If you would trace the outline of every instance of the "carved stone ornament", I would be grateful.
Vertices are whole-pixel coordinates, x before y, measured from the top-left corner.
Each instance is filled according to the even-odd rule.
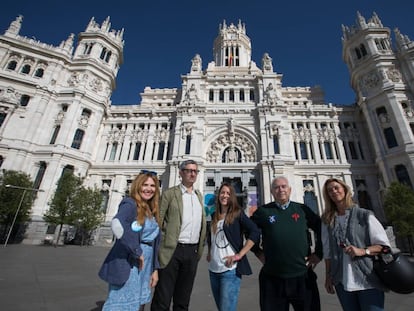
[[[396,69],[391,69],[389,70],[388,70],[386,74],[387,74],[388,79],[389,79],[393,82],[400,82],[401,80],[401,73]]]
[[[379,83],[380,80],[378,74],[374,72],[371,72],[363,77],[362,80],[362,85],[368,89],[377,87]]]

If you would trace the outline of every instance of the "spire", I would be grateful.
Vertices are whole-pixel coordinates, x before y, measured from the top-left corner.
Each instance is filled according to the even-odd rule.
[[[397,48],[400,50],[404,50],[407,49],[412,42],[407,35],[403,35],[398,28],[395,28],[394,30],[396,41]]]
[[[110,21],[110,17],[108,15],[107,17],[102,24],[101,29],[104,31],[108,32],[110,29],[111,25]]]
[[[12,21],[8,29],[6,30],[5,35],[10,36],[18,36],[20,31],[23,18],[23,16],[19,14],[13,22]]]
[[[74,35],[72,32],[67,39],[67,40],[61,42],[60,46],[59,47],[69,52],[71,52],[73,48],[74,36]]]
[[[364,29],[368,27],[367,26],[365,18],[361,15],[359,11],[357,11],[357,20],[356,22],[358,27],[359,25],[360,29]]]

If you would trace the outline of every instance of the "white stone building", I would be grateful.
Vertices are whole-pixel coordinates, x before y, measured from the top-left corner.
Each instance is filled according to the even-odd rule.
[[[188,73],[182,76],[182,88],[143,89],[141,105],[111,105],[110,95],[114,89],[118,70],[123,61],[123,31],[113,30],[108,18],[100,25],[92,19],[75,41],[73,34],[56,47],[18,35],[23,17],[18,17],[0,38],[0,157],[2,169],[25,171],[33,177],[35,188],[42,189],[33,205],[31,221],[25,243],[42,243],[48,228],[42,218],[64,169],[71,169],[80,176],[85,176],[87,185],[101,188],[105,198],[106,222],[110,221],[131,180],[144,168],[158,172],[163,189],[179,182],[177,168],[180,161],[190,158],[198,161],[200,170],[197,187],[204,192],[207,202],[221,182],[230,181],[235,187],[245,208],[271,201],[270,182],[276,175],[285,175],[291,180],[293,200],[307,203],[318,213],[323,212],[322,185],[328,177],[339,177],[352,186],[361,206],[374,210],[380,220],[385,221],[381,200],[384,189],[395,179],[412,185],[414,178],[414,127],[413,105],[414,75],[414,42],[395,29],[395,46],[391,45],[391,32],[375,14],[368,20],[358,14],[356,25],[343,28],[343,58],[349,69],[352,86],[356,93],[357,102],[349,107],[325,103],[323,89],[316,87],[282,86],[282,74],[274,71],[271,57],[266,53],[257,65],[251,58],[251,44],[244,24],[221,24],[214,45],[214,58],[204,66],[200,55],[195,55]],[[111,238],[110,232],[104,223],[95,238],[101,242]]]

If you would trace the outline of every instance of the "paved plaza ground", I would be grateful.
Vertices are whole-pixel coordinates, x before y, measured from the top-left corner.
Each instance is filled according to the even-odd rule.
[[[107,284],[98,278],[97,273],[101,264],[110,248],[105,247],[96,247],[64,246],[58,247],[8,244],[6,248],[0,245],[0,310],[5,311],[99,311],[106,297],[107,291]],[[207,263],[204,256],[200,262],[197,276],[191,300],[190,311],[209,311],[216,310],[209,286]],[[258,273],[261,263],[250,253],[249,258],[254,272],[251,276],[243,277],[238,308],[241,311],[259,311]],[[386,293],[386,310],[399,311],[414,311],[414,294],[406,295]],[[322,303],[322,310],[331,311],[341,310],[336,296],[327,294],[322,283],[324,279],[323,263],[316,268],[319,279],[319,286]]]

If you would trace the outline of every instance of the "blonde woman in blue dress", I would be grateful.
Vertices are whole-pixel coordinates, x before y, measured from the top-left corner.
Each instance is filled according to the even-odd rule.
[[[154,173],[146,171],[139,174],[131,184],[130,196],[123,199],[119,206],[118,212],[113,219],[111,225],[116,241],[105,260],[99,272],[99,276],[109,284],[109,291],[107,299],[103,307],[102,311],[131,311],[144,310],[144,306],[151,301],[151,289],[158,283],[158,271],[159,265],[157,256],[160,239],[160,232],[158,224],[159,210],[158,206],[160,194],[158,177]]]

